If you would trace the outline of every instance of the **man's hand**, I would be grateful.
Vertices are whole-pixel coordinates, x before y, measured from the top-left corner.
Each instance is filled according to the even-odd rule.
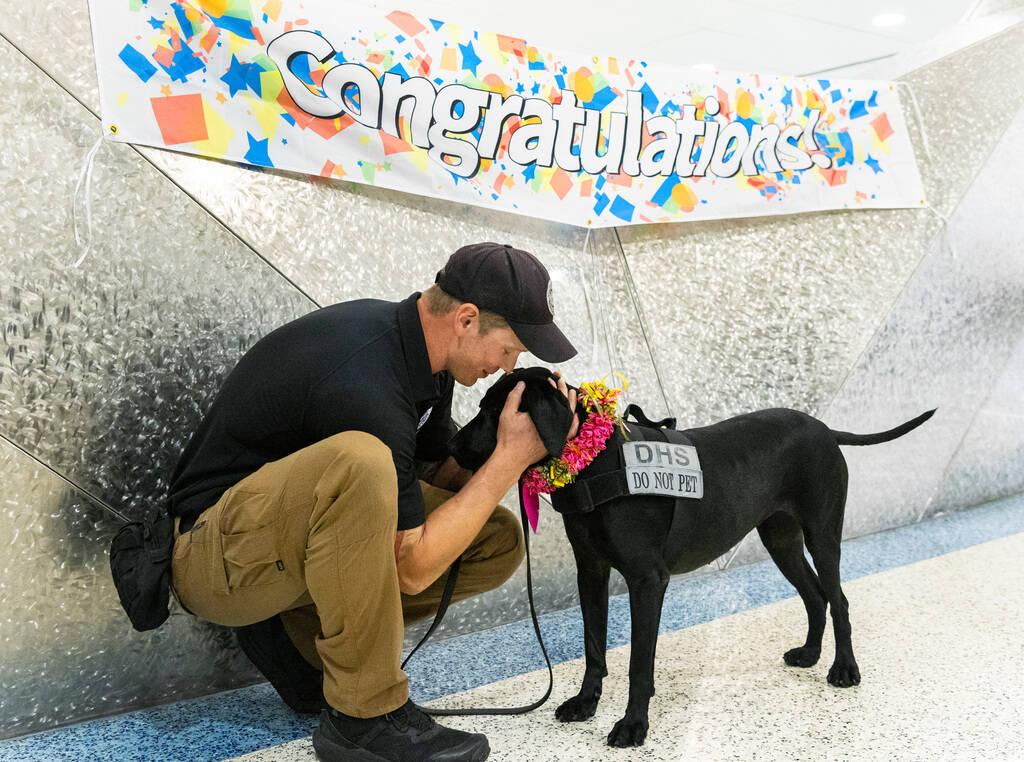
[[[547,451],[528,413],[518,411],[526,384],[520,380],[508,395],[499,419],[495,452],[501,458],[522,464],[521,471],[544,456]]]
[[[577,399],[577,389],[568,389],[566,382],[561,376],[561,372],[556,370],[553,374],[557,380],[557,385],[553,379],[549,379],[549,382],[563,394],[567,399],[570,408],[573,412],[573,417],[571,426],[567,436],[567,440],[574,438],[578,432],[579,426],[579,418],[576,411]]]
[[[396,564],[401,592],[408,594],[417,594],[438,578],[479,532],[501,498],[515,483],[526,467],[546,454],[546,450],[528,413],[518,411],[525,385],[520,381],[509,394],[499,418],[496,447],[491,456],[460,490],[433,511],[422,526],[408,530],[396,536]]]
[[[430,514],[422,526],[396,533],[395,550],[400,589],[407,594],[416,594],[436,580],[477,534],[501,497],[513,486],[525,468],[545,455],[546,451],[529,414],[518,410],[526,384],[519,382],[509,394],[499,418],[496,447],[492,456],[468,481],[463,488]],[[577,395],[556,372],[557,382],[550,380],[565,396],[570,406],[575,409]],[[575,437],[579,424],[576,415],[568,436]]]
[[[525,382],[519,381],[509,394],[499,418],[496,451],[503,450],[510,454],[519,454],[526,459],[523,468],[543,457],[547,452],[528,413],[518,411],[525,386]],[[566,397],[568,405],[573,411],[573,419],[567,438],[571,439],[578,433],[579,420],[575,410],[577,398],[577,391],[568,387],[560,372],[555,371],[555,379],[548,379],[552,386],[557,389]]]

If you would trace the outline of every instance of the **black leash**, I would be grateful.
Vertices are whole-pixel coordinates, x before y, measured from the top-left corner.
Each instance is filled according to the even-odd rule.
[[[422,708],[427,714],[439,716],[486,715],[506,715],[526,713],[539,707],[547,701],[553,689],[553,670],[541,634],[535,608],[532,589],[532,576],[529,539],[530,526],[526,514],[522,494],[522,485],[518,484],[520,508],[526,554],[527,570],[527,591],[531,616],[537,639],[545,659],[549,675],[549,683],[545,694],[538,700],[526,706],[516,707],[482,708],[470,709]],[[450,603],[454,591],[461,560],[460,556],[450,567],[438,610],[432,623],[426,633],[401,664],[403,669],[419,648],[424,644],[440,623]]]

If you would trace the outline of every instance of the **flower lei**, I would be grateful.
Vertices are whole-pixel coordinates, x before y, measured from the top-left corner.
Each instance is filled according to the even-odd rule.
[[[625,378],[621,388],[609,388],[603,380],[581,384],[579,390],[580,399],[588,413],[587,420],[580,428],[575,438],[567,442],[559,458],[551,457],[541,464],[530,469],[523,476],[523,487],[534,495],[551,492],[573,482],[577,473],[587,467],[605,446],[616,425],[621,425],[621,418],[616,411],[617,398],[626,388]]]

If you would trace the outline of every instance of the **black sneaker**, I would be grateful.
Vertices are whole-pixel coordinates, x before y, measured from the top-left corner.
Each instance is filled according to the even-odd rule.
[[[322,673],[306,661],[288,636],[279,615],[252,625],[235,628],[237,640],[243,652],[269,681],[287,705],[295,712],[307,714],[318,714],[326,706],[322,686]]]
[[[377,762],[384,759],[393,762],[481,762],[489,756],[489,745],[485,735],[477,733],[473,734],[443,727],[410,700],[397,710],[374,718],[362,719],[345,715],[331,708],[322,712],[319,726],[313,735],[312,742],[319,762]]]

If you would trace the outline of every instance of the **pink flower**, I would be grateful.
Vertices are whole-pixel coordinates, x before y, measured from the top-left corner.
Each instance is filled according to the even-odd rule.
[[[613,433],[615,425],[613,417],[603,410],[591,414],[582,426],[574,439],[566,443],[560,458],[561,464],[570,474],[570,484],[575,475],[587,467],[600,452],[605,449],[607,441]],[[523,475],[523,484],[532,494],[552,493],[556,488],[549,479],[548,474],[552,464],[550,460],[540,466],[531,469]],[[614,401],[617,392],[604,402]],[[559,465],[556,460],[554,467]]]

